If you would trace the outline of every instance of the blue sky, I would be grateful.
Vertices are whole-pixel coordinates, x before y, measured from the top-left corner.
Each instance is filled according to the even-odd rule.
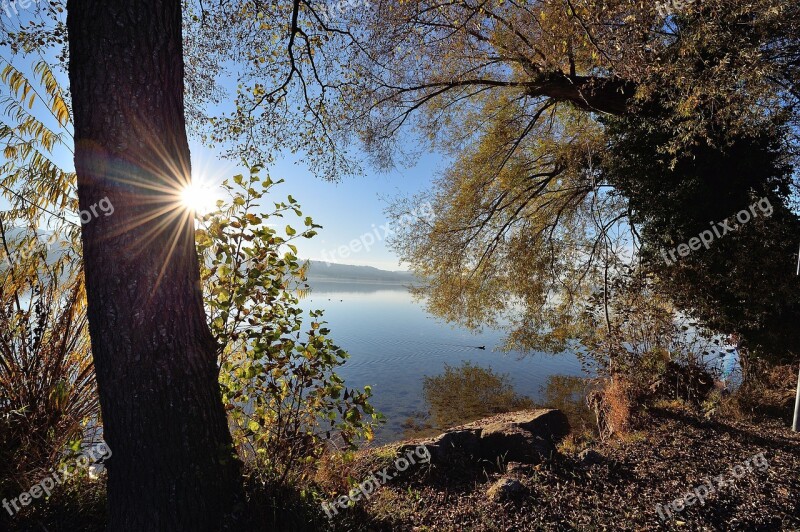
[[[338,248],[386,223],[385,209],[388,201],[395,197],[412,195],[428,188],[435,176],[445,168],[446,158],[430,152],[416,158],[413,165],[405,165],[388,172],[382,172],[366,167],[366,175],[358,177],[347,177],[338,182],[330,182],[313,176],[302,162],[302,154],[280,160],[266,169],[274,180],[282,178],[287,182],[274,189],[281,199],[290,194],[300,202],[304,215],[313,217],[315,223],[324,226],[312,240],[301,239],[297,244],[302,259],[323,260],[335,253]],[[208,181],[216,183],[244,171],[232,162],[221,158],[218,152],[206,147],[196,140],[191,140],[193,175],[202,175]],[[408,269],[380,239],[368,250],[362,249],[345,258],[334,258],[334,262],[371,266],[391,270]],[[12,61],[15,67],[31,76],[32,65],[39,57],[12,56],[6,48],[2,56]],[[53,160],[65,169],[73,169],[72,154],[65,150],[59,150]],[[54,126],[45,108],[37,104],[33,110],[35,115],[49,125]],[[61,84],[67,85],[66,75],[56,72]],[[0,197],[0,209],[7,207],[7,202]],[[229,95],[236,92],[229,89]]]
[[[338,248],[386,223],[385,209],[389,200],[399,196],[408,196],[427,189],[439,171],[444,169],[445,159],[432,153],[418,158],[414,166],[386,172],[378,172],[368,168],[365,176],[343,178],[340,182],[331,182],[315,177],[302,162],[302,157],[280,160],[264,170],[275,180],[282,178],[286,181],[273,189],[276,194],[275,201],[281,201],[291,194],[301,205],[304,216],[311,216],[315,222],[323,227],[313,239],[295,240],[300,258],[369,266],[389,270],[405,270],[408,266],[399,264],[399,258],[386,245],[385,241],[379,239],[369,250],[361,249],[345,259],[334,256]],[[216,151],[193,139],[190,143],[192,158],[193,174],[214,185],[246,170],[219,156]],[[74,169],[71,154],[62,150],[53,159],[64,168]],[[6,208],[8,202],[0,198],[0,209]],[[67,215],[68,219],[78,220],[77,216]],[[283,224],[280,219],[276,223]]]
[[[338,248],[386,223],[387,219],[384,211],[388,200],[398,196],[407,196],[428,189],[438,172],[445,169],[445,159],[433,152],[418,158],[415,165],[407,168],[399,168],[390,172],[379,172],[367,167],[366,176],[345,178],[338,182],[331,182],[315,177],[303,164],[301,155],[296,159],[282,159],[266,169],[274,180],[282,178],[287,182],[273,189],[278,196],[276,202],[290,194],[301,204],[304,215],[311,216],[316,223],[323,226],[318,235],[310,240],[302,239],[296,242],[299,254],[303,258],[314,260],[330,259]],[[232,162],[219,158],[217,154],[196,141],[191,142],[193,169],[195,175],[203,175],[211,181],[219,182],[234,175],[240,171]],[[389,270],[408,269],[405,265],[400,265],[397,256],[386,246],[384,241],[379,241],[369,250],[361,250],[344,259],[337,258],[332,261],[349,264],[366,265]]]

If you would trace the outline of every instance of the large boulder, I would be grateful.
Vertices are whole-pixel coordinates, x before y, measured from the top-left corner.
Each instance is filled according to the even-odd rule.
[[[571,428],[567,416],[559,410],[555,409],[542,409],[542,410],[518,413],[510,422],[540,437],[549,439],[555,443],[559,442],[570,433]]]
[[[401,446],[398,452],[402,455],[420,445],[425,446],[430,454],[432,462],[439,463],[449,462],[453,463],[467,461],[480,457],[480,429],[464,429],[454,428],[432,439]]]
[[[487,426],[482,430],[480,441],[481,458],[495,462],[498,458],[504,461],[513,461],[530,464],[538,463],[550,459],[555,451],[555,446],[551,439],[542,437],[513,424],[503,423],[498,423]]]
[[[432,463],[456,463],[475,460],[479,458],[495,462],[499,459],[503,461],[513,461],[530,464],[536,464],[549,459],[555,451],[555,444],[568,434],[570,430],[569,422],[561,411],[552,409],[537,409],[501,414],[453,428],[432,439],[404,445],[398,450],[402,454],[406,449],[424,444],[430,451]]]

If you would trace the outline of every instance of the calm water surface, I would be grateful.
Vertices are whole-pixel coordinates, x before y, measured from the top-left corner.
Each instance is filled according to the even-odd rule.
[[[506,353],[497,351],[502,344],[503,332],[485,329],[480,335],[454,327],[430,317],[420,303],[415,302],[403,286],[356,283],[312,282],[312,293],[301,302],[305,309],[324,309],[333,341],[350,353],[351,357],[338,371],[348,387],[362,388],[368,384],[373,390],[372,405],[387,417],[387,422],[376,432],[376,440],[384,442],[402,438],[402,423],[416,412],[428,410],[422,396],[423,377],[442,374],[445,364],[458,367],[465,361],[498,373],[508,374],[516,392],[537,401],[541,399],[541,389],[551,375],[583,376],[580,364],[573,354],[554,355],[539,353],[522,356],[517,352]],[[474,346],[487,346],[485,351]]]

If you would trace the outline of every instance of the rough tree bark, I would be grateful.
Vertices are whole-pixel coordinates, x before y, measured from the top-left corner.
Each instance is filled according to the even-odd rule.
[[[531,96],[547,96],[556,100],[570,102],[584,110],[620,115],[624,114],[630,101],[636,93],[636,83],[616,78],[604,78],[573,75],[567,75],[559,72],[537,75],[535,80],[530,82],[526,92]]]
[[[90,331],[106,440],[113,454],[108,464],[109,528],[114,531],[221,531],[242,499],[240,465],[234,455],[218,385],[215,345],[204,314],[193,234],[193,221],[174,196],[190,174],[183,99],[184,81],[180,0],[68,0],[69,71],[75,127],[75,160],[80,208],[86,211],[106,196],[114,206],[113,216],[100,215],[83,226],[83,245]]]

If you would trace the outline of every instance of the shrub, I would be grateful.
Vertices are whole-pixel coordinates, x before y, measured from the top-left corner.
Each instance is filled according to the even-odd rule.
[[[599,436],[603,439],[613,436],[622,436],[627,434],[634,425],[633,422],[636,406],[635,398],[636,390],[629,381],[618,375],[616,378],[600,379],[600,389],[592,391],[587,398],[588,405],[595,411]]]
[[[585,367],[598,375],[598,389],[587,398],[598,416],[598,428],[604,436],[625,431],[634,426],[637,412],[641,407],[653,405],[663,400],[683,401],[695,408],[700,406],[714,387],[715,375],[704,363],[703,356],[719,352],[721,341],[709,331],[701,329],[696,322],[676,312],[669,299],[656,290],[651,279],[641,272],[628,268],[620,275],[612,279],[607,288],[598,290],[590,299],[583,315],[583,349],[580,353]]]
[[[0,515],[0,529],[12,532],[26,532],[50,530],[54,532],[66,531],[101,532],[107,529],[106,498],[105,482],[93,480],[84,474],[74,477],[60,485],[56,485],[44,504],[35,504],[25,507],[8,520],[8,524],[3,528],[3,521],[8,515],[4,509]],[[14,493],[15,498],[20,493]]]
[[[273,202],[274,208],[268,215],[254,213],[255,209],[277,183],[267,177],[262,183],[257,168],[247,177],[238,175],[222,184],[230,199],[229,203],[219,202],[219,210],[203,217],[197,236],[205,298],[211,329],[220,345],[220,382],[235,441],[240,453],[255,474],[270,482],[298,481],[309,477],[320,457],[333,445],[352,449],[360,439],[372,439],[372,423],[382,418],[367,401],[371,392],[368,386],[362,391],[347,388],[335,371],[349,356],[331,341],[320,310],[311,310],[305,323],[298,299],[308,291],[305,277],[307,266],[299,261],[293,239],[313,237],[319,227],[309,217],[303,218],[298,202],[289,195],[287,201]],[[284,237],[269,223],[292,213],[303,221],[304,229],[299,231],[287,224]]]
[[[770,366],[766,361],[756,359],[750,362],[753,366],[749,378],[744,381],[740,387],[731,393],[723,393],[719,391],[712,396],[706,406],[709,411],[727,418],[738,420],[758,421],[765,419],[776,419],[786,422],[790,422],[792,418],[797,384],[797,369],[795,365]]]

